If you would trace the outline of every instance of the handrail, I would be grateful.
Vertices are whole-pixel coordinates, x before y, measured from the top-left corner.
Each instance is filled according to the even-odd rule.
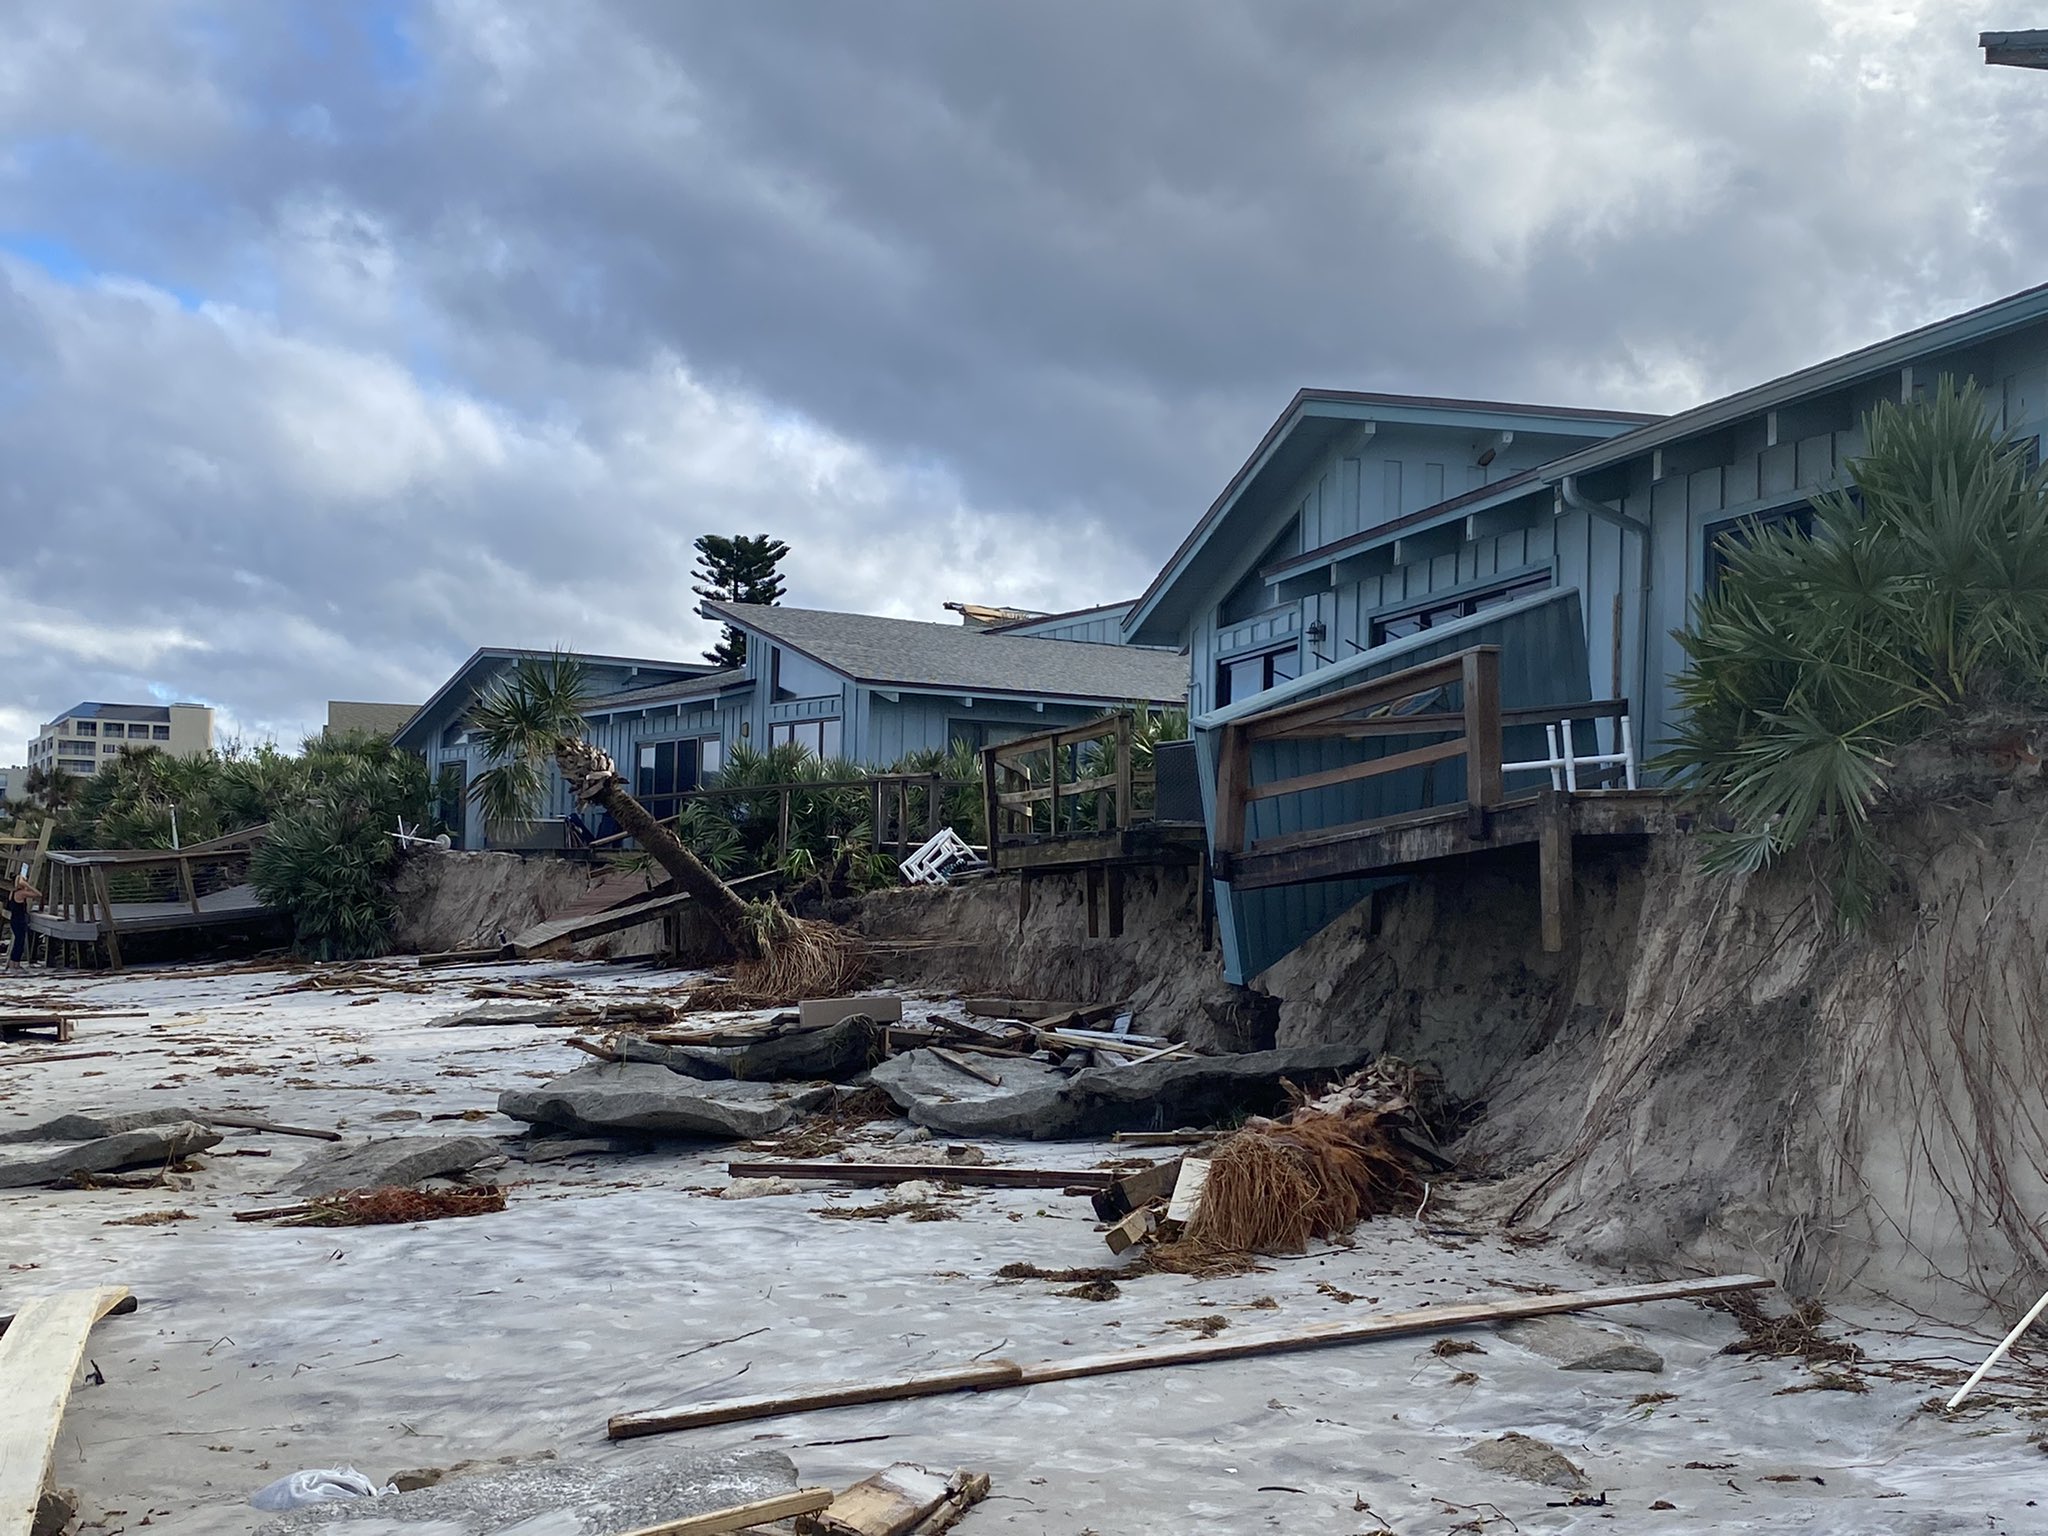
[[[1277,848],[1338,829],[1324,828],[1255,841],[1250,838],[1250,808],[1256,803],[1360,782],[1460,758],[1466,764],[1466,805],[1483,809],[1502,803],[1504,771],[1530,771],[1530,764],[1504,764],[1504,731],[1540,725],[1556,730],[1578,720],[1613,720],[1627,734],[1627,701],[1603,700],[1555,706],[1503,708],[1500,701],[1500,647],[1485,644],[1352,686],[1243,717],[1222,727],[1217,766],[1215,849],[1220,856]],[[1252,748],[1259,743],[1439,737],[1383,756],[1259,782],[1254,777]],[[1458,708],[1404,707],[1432,705],[1454,685],[1461,691]],[[1619,762],[1619,755],[1609,754],[1595,760],[1605,767]]]
[[[873,801],[871,812],[878,841],[882,838],[890,798],[894,796],[898,836],[891,843],[905,853],[926,839],[911,840],[910,793],[916,789],[928,790],[926,838],[936,834],[943,822],[943,798],[948,791],[978,787],[973,780],[950,780],[941,773],[896,773],[890,772],[849,779],[787,781],[761,785],[705,786],[660,797],[680,803],[700,799],[775,799],[778,803],[778,845],[787,849],[793,796],[801,793],[858,789],[870,791]],[[626,842],[632,834],[622,831],[591,840],[591,849],[607,849]],[[659,818],[660,825],[673,829],[680,819],[680,813]]]
[[[1156,784],[1156,774],[1135,772],[1132,761],[1134,722],[1130,711],[1116,711],[1076,725],[1064,726],[982,748],[983,794],[991,864],[1001,868],[1000,849],[1021,846],[1049,835],[1056,838],[1084,832],[1097,836],[1123,832],[1137,823],[1136,789]],[[1084,773],[1080,750],[1099,743],[1113,757],[1107,772]],[[1093,828],[1072,825],[1092,808]],[[1070,769],[1065,760],[1070,750],[1075,757]],[[1092,806],[1083,806],[1083,797],[1092,797]],[[1046,807],[1041,828],[1039,806]]]

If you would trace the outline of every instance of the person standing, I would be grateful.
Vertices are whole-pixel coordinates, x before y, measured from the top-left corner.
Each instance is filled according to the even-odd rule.
[[[17,874],[4,902],[9,931],[10,947],[6,975],[23,975],[28,946],[30,908],[41,902],[41,894],[28,880],[25,874]]]

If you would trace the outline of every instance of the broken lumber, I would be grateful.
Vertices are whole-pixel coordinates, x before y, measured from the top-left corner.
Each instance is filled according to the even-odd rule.
[[[829,1027],[853,1016],[864,1016],[879,1024],[895,1024],[901,1022],[903,1015],[902,1000],[897,995],[875,995],[801,1000],[798,1004],[799,1023],[806,1029]]]
[[[426,968],[472,963],[484,963],[510,957],[509,946],[492,946],[487,947],[424,953],[416,957],[416,966]]]
[[[1092,1198],[1098,1220],[1114,1221],[1171,1196],[1180,1171],[1181,1159],[1171,1158],[1117,1178],[1102,1192]]]
[[[1112,1171],[1028,1168],[972,1164],[932,1163],[905,1164],[759,1161],[728,1163],[727,1172],[733,1179],[778,1177],[800,1181],[833,1181],[877,1185],[926,1180],[964,1185],[1016,1188],[1061,1188],[1085,1186],[1091,1189],[1106,1188],[1117,1177]]]
[[[255,1116],[232,1112],[202,1112],[198,1118],[213,1126],[248,1130],[334,1142],[343,1140],[341,1133],[323,1129],[289,1126]]]
[[[1080,1015],[1112,1016],[1116,1010],[1114,1004],[1094,1009],[1062,1002],[984,998],[963,999],[961,1005],[971,1016],[1025,1021],[1046,1020],[1065,1018],[1076,1024],[1083,1022]]]
[[[0,1536],[30,1536],[63,1416],[92,1326],[130,1293],[121,1286],[64,1292],[29,1302],[17,1315],[0,1344]]]
[[[34,1031],[49,1030],[54,1043],[63,1044],[71,1042],[73,1032],[72,1019],[66,1015],[30,1013],[0,1016],[0,1038]]]
[[[718,1536],[759,1526],[770,1522],[812,1514],[829,1507],[835,1498],[830,1488],[811,1487],[746,1503],[636,1529],[624,1536]]]
[[[1686,1300],[1773,1287],[1771,1280],[1746,1274],[1447,1304],[1375,1316],[1352,1322],[1313,1326],[1290,1334],[1260,1338],[1212,1339],[1174,1346],[1052,1361],[1028,1368],[1005,1361],[927,1376],[843,1384],[781,1398],[765,1395],[706,1404],[669,1414],[626,1414],[612,1417],[606,1430],[614,1440],[845,1406],[972,1390],[983,1391],[1224,1360],[1309,1351],[1497,1322],[1666,1300]]]
[[[836,1497],[821,1515],[798,1522],[798,1530],[808,1536],[905,1536],[937,1510],[953,1490],[953,1482],[915,1463],[899,1462],[855,1484]]]
[[[1192,1221],[1201,1204],[1210,1169],[1210,1160],[1188,1157],[1181,1160],[1177,1178],[1170,1196],[1166,1215],[1168,1220],[1185,1225]]]
[[[968,1510],[988,1497],[992,1486],[992,1481],[988,1474],[969,1473],[962,1470],[949,1481],[949,1492],[939,1505],[913,1532],[911,1536],[942,1536],[963,1518]]]
[[[1223,1133],[1215,1131],[1185,1129],[1173,1131],[1151,1132],[1116,1132],[1110,1138],[1115,1143],[1136,1146],[1164,1146],[1197,1144],[1216,1139]]]
[[[623,1059],[618,1052],[589,1039],[574,1036],[563,1038],[562,1043],[596,1057],[600,1060],[610,1063],[617,1063]]]
[[[1105,1240],[1112,1253],[1120,1255],[1152,1234],[1158,1227],[1158,1216],[1152,1208],[1146,1207],[1134,1211],[1111,1225],[1105,1235]]]
[[[110,1057],[117,1054],[109,1049],[92,1051],[56,1053],[0,1058],[0,1067],[7,1067]]]
[[[103,1316],[127,1315],[136,1312],[139,1301],[131,1294],[124,1294],[122,1298],[107,1309]],[[16,1314],[0,1315],[0,1335],[4,1335],[15,1319]]]
[[[992,1086],[1002,1087],[1002,1080],[1000,1076],[968,1061],[941,1047],[931,1046],[926,1048],[931,1056],[947,1066]]]

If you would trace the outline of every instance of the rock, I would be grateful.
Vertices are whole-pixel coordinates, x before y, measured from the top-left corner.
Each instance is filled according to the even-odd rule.
[[[155,1127],[132,1130],[82,1143],[42,1155],[0,1161],[0,1188],[15,1188],[61,1182],[76,1174],[109,1172],[130,1167],[167,1164],[212,1147],[222,1139],[218,1133],[194,1121],[181,1121]]]
[[[754,1178],[736,1178],[718,1192],[718,1199],[734,1200],[803,1193],[802,1186],[777,1176]]]
[[[928,1128],[920,1126],[911,1126],[895,1133],[891,1140],[896,1144],[905,1145],[931,1141],[933,1137],[932,1131]]]
[[[872,1020],[855,1015],[823,1028],[790,1031],[736,1046],[660,1046],[629,1038],[619,1041],[618,1049],[627,1061],[659,1063],[676,1072],[703,1080],[784,1081],[846,1080],[866,1070],[880,1054],[881,1030]]]
[[[1664,1358],[1625,1335],[1563,1316],[1532,1318],[1504,1325],[1501,1336],[1555,1362],[1564,1370],[1655,1373],[1664,1370]]]
[[[1357,1043],[1286,1048],[1235,1056],[1189,1057],[1127,1066],[1092,1068],[1065,1077],[1033,1062],[1002,1060],[997,1068],[1005,1083],[997,1089],[957,1073],[918,1050],[884,1063],[870,1074],[916,1122],[944,1135],[1008,1137],[1038,1140],[1093,1139],[1121,1131],[1210,1124],[1227,1117],[1273,1112],[1284,1106],[1286,1080],[1305,1087],[1361,1065],[1374,1053]]]
[[[138,1107],[128,1109],[71,1113],[24,1128],[0,1132],[0,1144],[35,1142],[81,1142],[117,1135],[128,1131],[184,1122],[204,1122],[206,1116],[192,1109],[156,1106]]]
[[[288,1193],[301,1196],[324,1195],[343,1191],[414,1185],[428,1179],[464,1173],[504,1152],[498,1140],[471,1136],[446,1136],[422,1134],[385,1136],[352,1143],[338,1143],[303,1161],[283,1188]]]
[[[1511,1431],[1495,1439],[1482,1442],[1467,1449],[1464,1454],[1476,1464],[1490,1471],[1547,1487],[1580,1491],[1588,1486],[1584,1472],[1554,1447],[1538,1439]]]
[[[47,1488],[41,1494],[30,1526],[30,1536],[65,1536],[73,1530],[78,1508],[78,1497],[71,1489]]]
[[[393,1473],[387,1481],[401,1493],[434,1486],[452,1477],[517,1466],[531,1462],[556,1460],[556,1453],[550,1449],[533,1453],[507,1456],[485,1460],[465,1459],[446,1467],[433,1467],[409,1469]]]
[[[537,1026],[553,1024],[564,1011],[564,1005],[558,1002],[483,1005],[430,1020],[430,1026],[439,1028],[530,1025]]]
[[[584,1067],[537,1087],[506,1090],[499,1099],[499,1110],[512,1118],[592,1134],[623,1133],[716,1140],[755,1139],[782,1129],[799,1113],[828,1100],[833,1090],[825,1086],[802,1089],[757,1082],[693,1080],[651,1063],[630,1062]]]
[[[509,1140],[505,1149],[508,1157],[531,1164],[557,1162],[580,1156],[609,1155],[622,1150],[621,1144],[613,1138],[565,1136],[540,1136]]]
[[[379,1536],[398,1536],[417,1527],[422,1536],[490,1536],[514,1530],[552,1536],[614,1536],[617,1532],[664,1524],[791,1492],[797,1487],[796,1466],[785,1454],[766,1450],[677,1452],[657,1461],[543,1462],[449,1477],[420,1488],[373,1499],[348,1500],[289,1512],[259,1528],[258,1536],[302,1536],[349,1524],[369,1526]]]

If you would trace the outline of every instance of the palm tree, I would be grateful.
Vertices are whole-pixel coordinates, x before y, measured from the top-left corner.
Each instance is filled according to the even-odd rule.
[[[1943,377],[1934,395],[1909,406],[1883,404],[1867,419],[1867,452],[1850,466],[1856,488],[1814,497],[1812,532],[1753,525],[1720,546],[1724,569],[1677,637],[1689,658],[1675,685],[1685,711],[1670,748],[1655,764],[1717,800],[1735,822],[1711,844],[1711,865],[1731,872],[1757,869],[1810,840],[1829,876],[1838,915],[1853,924],[1869,914],[1889,871],[1870,820],[1891,779],[1900,746],[1962,725],[2030,715],[2048,701],[2048,476],[2029,464],[2025,449],[1993,428],[1983,395]]]
[[[762,952],[762,927],[739,896],[628,792],[610,756],[586,740],[583,733],[589,686],[585,667],[575,657],[525,658],[484,692],[471,712],[470,727],[494,763],[472,783],[471,793],[490,821],[531,822],[544,799],[550,762],[559,770],[579,804],[600,806],[700,905],[740,957],[759,958]]]

